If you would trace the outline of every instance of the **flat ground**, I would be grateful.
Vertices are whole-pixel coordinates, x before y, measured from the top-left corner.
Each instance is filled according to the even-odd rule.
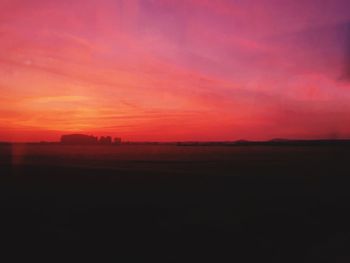
[[[22,251],[28,249],[27,257],[44,257],[49,262],[65,256],[70,249],[79,259],[95,257],[103,262],[102,258],[119,259],[123,262],[143,262],[147,261],[172,262],[199,262],[204,260],[214,262],[350,262],[350,146],[196,146],[154,145],[90,146],[34,145],[17,144],[0,146],[0,203],[1,215],[0,224],[1,238],[7,246]],[[53,252],[47,257],[43,255],[48,251]]]

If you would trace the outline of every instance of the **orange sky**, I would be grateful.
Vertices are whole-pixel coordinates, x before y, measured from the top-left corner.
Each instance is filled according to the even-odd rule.
[[[74,133],[119,136],[126,140],[153,140],[166,141],[189,140],[220,140],[288,138],[350,138],[350,86],[348,82],[347,70],[350,45],[350,3],[346,0],[307,0],[303,1],[251,0],[86,0],[0,0],[0,141],[22,141],[57,140],[62,133]]]

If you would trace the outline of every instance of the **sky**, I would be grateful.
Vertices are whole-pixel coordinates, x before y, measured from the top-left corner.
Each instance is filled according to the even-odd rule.
[[[276,138],[302,139],[339,138],[350,138],[350,11],[350,2],[345,0],[75,0],[0,0],[0,141],[56,141],[62,134],[75,133],[116,136],[131,141],[153,141],[266,140]]]

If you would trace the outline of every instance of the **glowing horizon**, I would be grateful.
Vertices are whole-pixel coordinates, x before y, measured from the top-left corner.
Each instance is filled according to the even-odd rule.
[[[153,141],[265,140],[275,138],[306,139],[331,138],[350,138],[350,88],[348,64],[350,59],[350,4],[348,0],[319,1],[235,0],[78,0],[74,1],[34,0],[2,0],[0,7],[0,141],[57,141],[62,134],[81,133],[119,137],[131,141]]]

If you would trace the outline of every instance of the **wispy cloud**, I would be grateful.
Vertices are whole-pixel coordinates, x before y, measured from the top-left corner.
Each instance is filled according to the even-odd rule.
[[[36,131],[44,136],[46,130],[51,136],[70,131],[118,134],[130,139],[226,139],[312,136],[336,133],[343,135],[350,134],[349,115],[350,109],[347,105],[350,99],[349,83],[338,79],[346,79],[348,72],[348,42],[347,27],[350,20],[348,0],[325,1],[263,0],[231,1],[183,0],[179,1],[163,0],[109,0],[45,1],[41,0],[25,1],[14,0],[0,2],[0,138],[6,139],[16,133],[16,139],[37,138]]]

